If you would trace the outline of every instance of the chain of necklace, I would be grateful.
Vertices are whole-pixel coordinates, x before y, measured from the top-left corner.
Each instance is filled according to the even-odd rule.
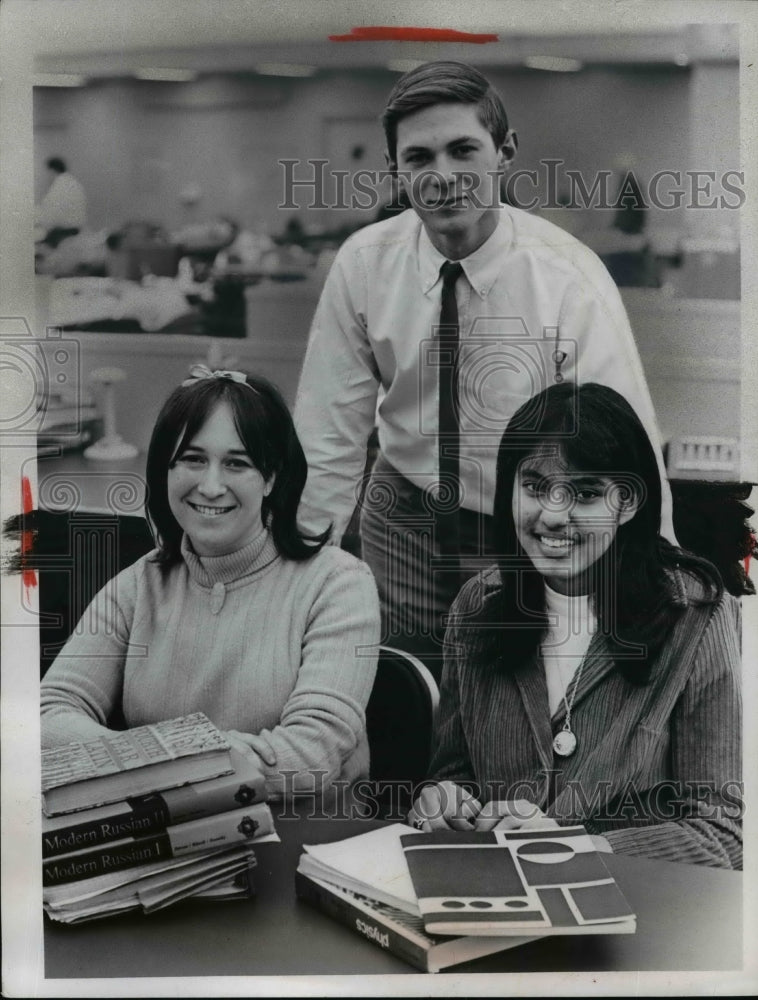
[[[569,757],[575,752],[577,745],[577,737],[571,729],[571,712],[582,671],[586,657],[583,657],[574,679],[570,700],[567,698],[568,688],[572,686],[571,680],[564,691],[563,699],[566,709],[566,715],[562,729],[556,734],[553,740],[553,748],[555,753],[562,757]]]

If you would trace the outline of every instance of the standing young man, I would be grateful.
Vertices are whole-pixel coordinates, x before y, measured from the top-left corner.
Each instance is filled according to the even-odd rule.
[[[360,497],[368,440],[376,424],[380,450],[361,505],[361,553],[376,575],[383,610],[384,642],[417,653],[439,678],[445,615],[464,578],[491,561],[490,527],[498,441],[509,418],[524,401],[554,381],[602,382],[628,397],[656,443],[659,439],[653,408],[628,320],[616,286],[597,257],[577,240],[550,223],[499,202],[499,182],[516,153],[517,141],[499,97],[479,70],[460,63],[436,61],[404,74],[391,92],[383,117],[389,163],[413,208],[354,233],[340,249],[325,284],[312,327],[296,403],[296,424],[310,465],[301,512],[303,523],[316,529],[331,522],[338,543]],[[672,536],[669,493],[667,506],[664,531]]]

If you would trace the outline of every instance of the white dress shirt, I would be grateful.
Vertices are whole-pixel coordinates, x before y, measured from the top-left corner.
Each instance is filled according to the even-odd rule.
[[[365,464],[367,440],[376,422],[381,450],[393,466],[419,488],[434,488],[438,478],[437,422],[438,386],[435,331],[439,321],[442,282],[438,273],[445,258],[433,246],[417,215],[411,210],[359,230],[343,243],[328,274],[312,325],[295,407],[295,422],[310,468],[300,513],[302,523],[313,530],[334,523],[334,540],[339,540],[353,513]],[[555,381],[555,347],[566,354],[559,373],[567,380],[604,383],[622,393],[635,408],[656,447],[660,442],[654,411],[634,339],[618,290],[597,256],[564,230],[524,211],[502,205],[498,225],[482,246],[461,261],[464,273],[456,284],[461,344],[459,374],[462,506],[492,513],[497,448],[506,423],[522,403]],[[664,491],[663,533],[673,540],[670,497],[661,453],[659,459]]]

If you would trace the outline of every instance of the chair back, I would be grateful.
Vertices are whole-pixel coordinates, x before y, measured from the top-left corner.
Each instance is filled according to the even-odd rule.
[[[58,654],[97,593],[108,581],[155,546],[146,521],[140,516],[110,514],[86,511],[49,512],[43,510],[34,512],[32,523],[35,531],[35,543],[32,551],[25,556],[25,565],[37,570],[39,579],[40,645],[40,671],[43,676]]]
[[[439,689],[429,669],[415,656],[405,651],[381,645],[375,682],[366,710],[367,733],[371,757],[370,778],[375,782],[396,782],[394,802],[406,808],[411,804],[413,787],[426,777],[430,761],[431,747],[439,699]],[[391,798],[388,788],[377,787],[378,799],[387,804]]]

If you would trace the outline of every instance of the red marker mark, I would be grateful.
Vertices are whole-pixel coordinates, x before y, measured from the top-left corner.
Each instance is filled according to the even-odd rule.
[[[25,564],[25,556],[31,551],[33,544],[33,536],[32,532],[23,528],[20,540],[22,575],[23,583],[26,589],[37,586],[37,575],[34,569],[23,568]],[[27,476],[22,476],[22,499],[23,515],[29,515],[33,510],[33,496],[30,482]]]
[[[752,555],[758,551],[758,538],[755,533],[750,532],[750,547],[748,553],[744,559],[744,567],[745,575],[749,576]]]
[[[463,42],[477,44],[482,44],[498,41],[498,34],[474,33],[449,29],[414,27],[399,27],[373,26],[371,27],[352,27],[349,34],[328,36],[331,41],[343,42],[366,41],[403,41],[426,42]]]

